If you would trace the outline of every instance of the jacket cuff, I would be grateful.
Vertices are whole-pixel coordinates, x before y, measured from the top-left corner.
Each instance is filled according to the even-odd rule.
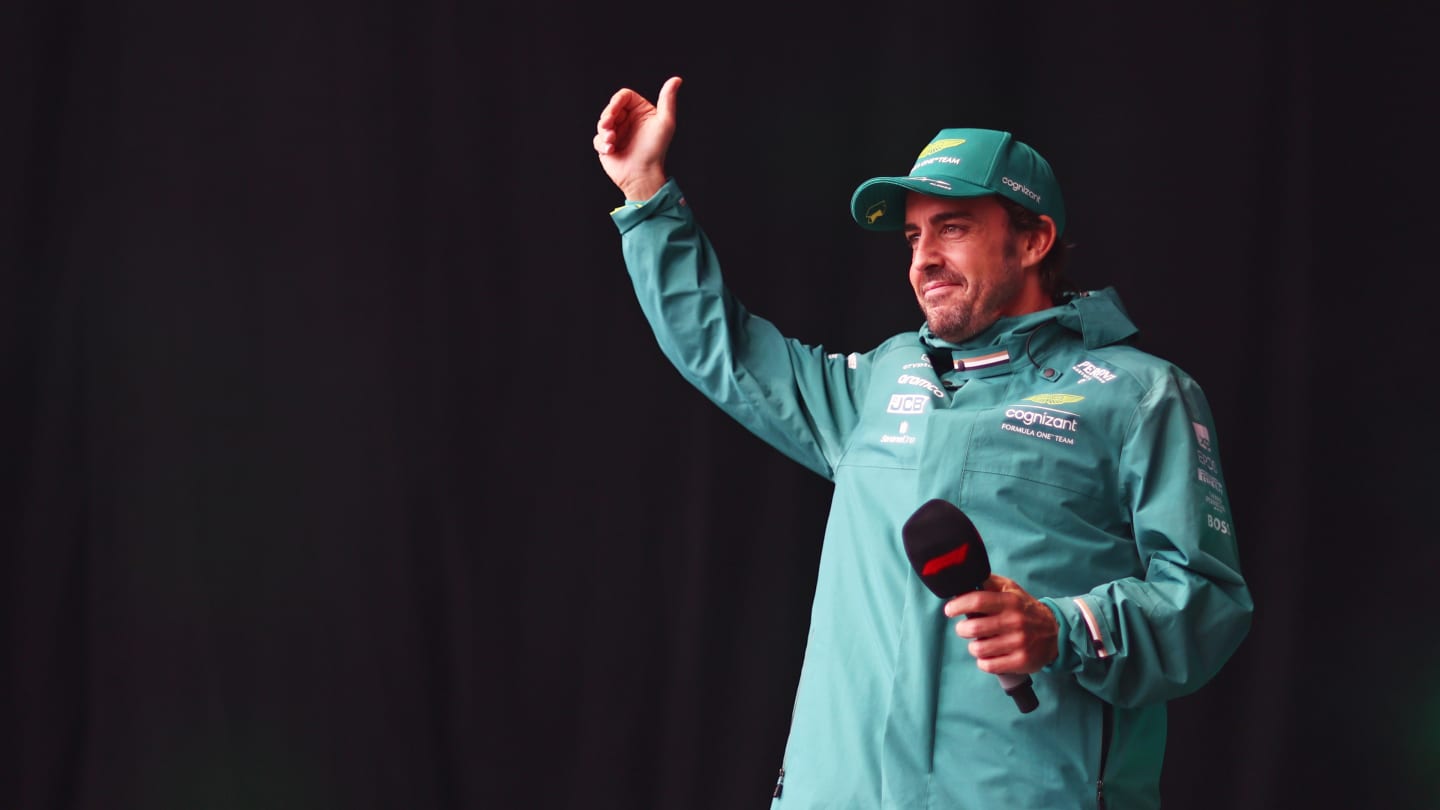
[[[1043,596],[1040,601],[1052,610],[1059,624],[1058,637],[1059,651],[1056,660],[1043,669],[1047,672],[1078,672],[1086,661],[1110,657],[1115,651],[1113,632],[1103,613],[1098,612],[1082,597],[1056,599]]]
[[[684,197],[674,178],[667,178],[666,182],[650,199],[642,201],[627,200],[621,205],[610,212],[611,218],[622,235],[646,220],[668,210],[686,205]]]

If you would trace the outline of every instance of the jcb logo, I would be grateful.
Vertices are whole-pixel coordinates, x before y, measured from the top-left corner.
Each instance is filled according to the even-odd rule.
[[[901,394],[894,394],[890,399],[887,409],[887,413],[900,414],[918,414],[923,412],[929,397],[923,395]]]

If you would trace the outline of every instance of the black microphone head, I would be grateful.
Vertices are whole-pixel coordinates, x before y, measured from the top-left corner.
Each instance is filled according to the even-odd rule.
[[[902,526],[902,537],[906,553],[913,567],[926,586],[943,600],[980,587],[990,574],[988,555],[978,532],[968,517],[958,507],[946,500],[937,498],[926,502]]]

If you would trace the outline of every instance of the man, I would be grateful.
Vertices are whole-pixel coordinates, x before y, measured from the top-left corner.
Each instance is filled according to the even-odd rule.
[[[1197,689],[1215,674],[1248,632],[1252,603],[1239,563],[1211,414],[1201,390],[1183,371],[1132,346],[1136,332],[1113,290],[1075,293],[1060,278],[1066,211],[1048,162],[1006,132],[946,128],[921,151],[909,175],[868,180],[852,195],[852,217],[867,230],[901,230],[913,250],[909,278],[926,323],[867,352],[838,356],[785,337],[734,299],[722,285],[716,255],[663,164],[674,130],[679,77],[670,78],[654,103],[628,88],[614,94],[600,115],[593,146],[626,203],[612,212],[639,301],[667,357],[712,401],[786,455],[834,482],[805,656],[774,808],[1156,808],[1165,733],[1165,702]],[[948,500],[970,517],[984,542],[995,574],[978,590],[941,602],[915,573],[903,548],[902,527],[919,506],[933,499]],[[1021,713],[995,676],[1031,674],[1039,708]]]

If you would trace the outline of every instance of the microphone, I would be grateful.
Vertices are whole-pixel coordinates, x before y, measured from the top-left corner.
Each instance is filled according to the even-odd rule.
[[[943,600],[980,588],[991,572],[987,553],[978,531],[965,513],[947,500],[937,498],[926,502],[908,519],[902,528],[904,548],[912,566],[928,588]],[[1006,694],[1012,697],[1021,713],[1033,711],[1039,704],[1028,674],[998,674],[998,678]]]

